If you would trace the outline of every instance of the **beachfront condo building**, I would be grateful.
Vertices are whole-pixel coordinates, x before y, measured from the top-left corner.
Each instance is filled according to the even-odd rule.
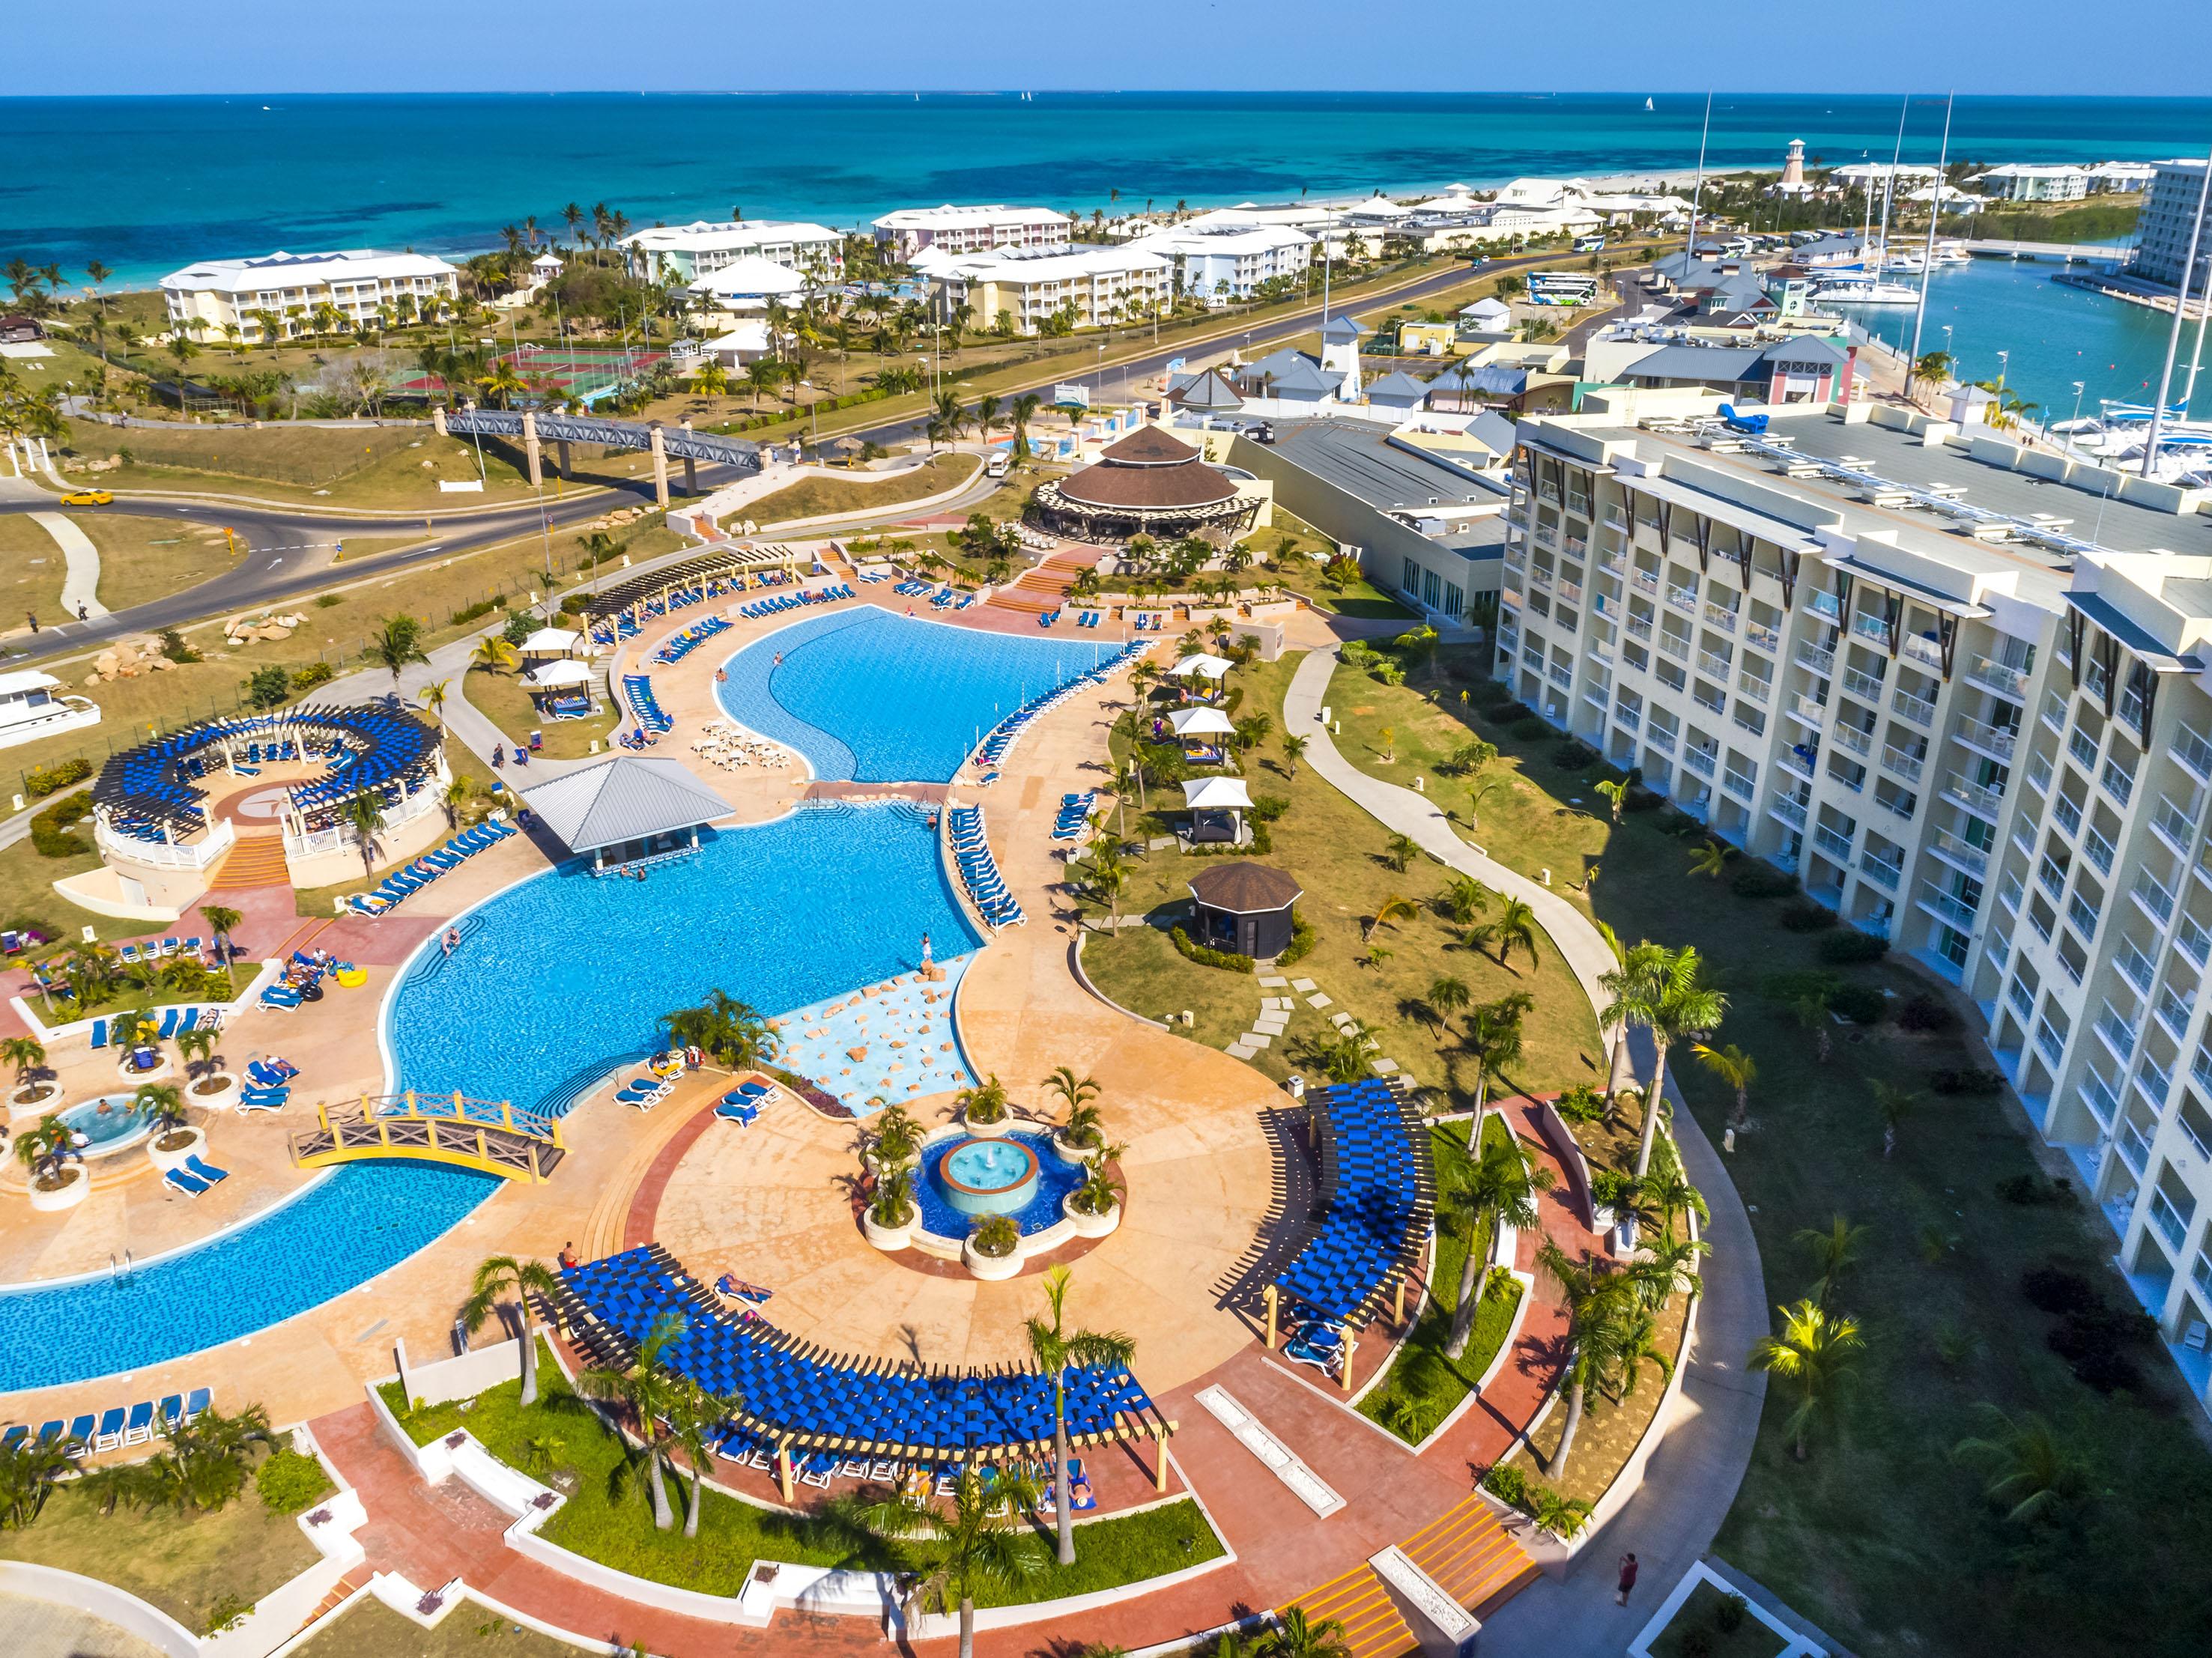
[[[1171,227],[1139,238],[1132,246],[1169,259],[1172,265],[1174,290],[1214,306],[1252,299],[1271,280],[1303,282],[1316,251],[1314,239],[1302,231],[1284,225],[1218,223],[1201,227],[1188,225]]]
[[[2212,207],[2203,206],[2206,161],[2195,160],[2158,162],[2138,222],[2136,250],[2129,270],[2133,276],[2169,287],[2179,287],[2191,242],[2192,225],[2204,219],[2197,240],[2197,264],[2189,276],[2191,295],[2203,294],[2207,268],[2212,268]]]
[[[976,326],[994,327],[1003,316],[1013,331],[1028,336],[1041,332],[1060,316],[1076,327],[1092,327],[1143,314],[1171,297],[1173,267],[1169,258],[1133,244],[991,251],[965,257],[926,251],[915,265],[929,277],[942,304],[970,306]]]
[[[1700,819],[1711,835],[1799,876],[1808,895],[1970,997],[1996,1062],[2047,1143],[2063,1151],[2114,1233],[2118,1263],[2208,1410],[2212,1317],[2212,999],[2203,993],[2212,946],[2212,519],[2195,493],[2018,448],[1996,434],[1875,405],[1771,410],[1763,434],[1730,430],[1709,396],[1629,391],[1594,393],[1583,412],[1520,423],[1495,664],[1524,702]]]
[[[935,208],[896,210],[876,218],[872,227],[876,240],[891,252],[899,262],[908,262],[927,248],[963,254],[997,249],[1065,248],[1072,240],[1073,221],[1066,216],[1042,207],[1004,205],[959,206],[946,204]]]
[[[361,249],[306,254],[279,252],[258,258],[202,261],[168,274],[159,283],[169,323],[188,332],[227,337],[234,327],[240,342],[255,343],[327,331],[332,312],[346,329],[431,317],[459,295],[459,270],[440,258],[418,254]]]
[[[663,276],[686,284],[744,259],[760,259],[812,276],[834,276],[842,272],[842,238],[836,231],[813,222],[750,221],[699,222],[679,227],[656,226],[623,239],[631,267],[641,277]]]

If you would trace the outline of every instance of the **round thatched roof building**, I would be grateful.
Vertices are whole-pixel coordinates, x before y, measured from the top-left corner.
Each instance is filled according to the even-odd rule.
[[[1236,481],[1204,460],[1200,451],[1156,427],[1140,428],[1105,450],[1097,462],[1038,488],[1032,506],[1047,527],[1089,540],[1125,540],[1139,534],[1172,538],[1198,533],[1224,538],[1243,532],[1257,511],[1257,499],[1240,495]]]

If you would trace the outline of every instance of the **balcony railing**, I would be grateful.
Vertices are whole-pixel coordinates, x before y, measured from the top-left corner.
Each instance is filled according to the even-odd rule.
[[[1917,635],[1908,635],[1903,642],[1900,653],[1902,656],[1940,672],[1942,667],[1942,656],[1938,642]]]
[[[2069,737],[2067,744],[2068,751],[2086,773],[2092,775],[2095,774],[2098,760],[2098,744],[2085,730],[2076,729]]]
[[[1853,614],[1849,630],[1854,635],[1881,645],[1887,648],[1889,638],[1889,629],[1887,622],[1881,616],[1863,611]]]
[[[1833,593],[1822,590],[1815,590],[1808,595],[1806,607],[1808,611],[1832,625],[1840,618],[1840,604]]]
[[[1921,907],[1962,931],[1970,930],[1976,917],[1973,908],[1954,896],[1928,882],[1923,882],[1915,900]]]
[[[1717,766],[1717,750],[1703,750],[1693,745],[1686,748],[1683,754],[1683,763],[1691,770],[1704,777],[1711,778]]]
[[[1693,590],[1670,586],[1666,592],[1666,601],[1670,606],[1694,616],[1698,610],[1698,601]]]
[[[1986,873],[1989,862],[1989,850],[1967,841],[1947,829],[1937,829],[1929,838],[1929,844],[1932,850],[1955,865],[1961,866],[1978,878]]]
[[[1699,669],[1711,677],[1725,683],[1729,676],[1732,665],[1729,657],[1701,648],[1697,652],[1697,660]]]
[[[1780,635],[1776,629],[1757,622],[1746,623],[1743,635],[1747,643],[1771,653],[1779,652]]]
[[[1736,630],[1738,621],[1736,613],[1732,608],[1708,602],[1704,607],[1703,614],[1705,623],[1723,632],[1732,634]]]
[[[1808,696],[1798,695],[1792,700],[1790,710],[1795,716],[1816,731],[1823,729],[1826,718],[1826,709],[1820,702]]]
[[[1857,669],[1846,667],[1844,671],[1841,682],[1845,690],[1878,706],[1881,701],[1882,682],[1879,677],[1868,674]]]
[[[1854,753],[1863,756],[1870,756],[1873,739],[1870,732],[1839,720],[1834,727],[1833,737],[1838,745]]]
[[[1656,596],[1660,590],[1658,579],[1655,573],[1638,568],[1632,574],[1631,580],[1636,588],[1648,594]]]
[[[1769,810],[1771,816],[1801,831],[1807,826],[1807,809],[1805,802],[1787,797],[1778,797],[1770,805]]]
[[[1898,714],[1923,727],[1932,727],[1936,706],[1931,701],[1899,689],[1893,695],[1890,705]]]
[[[1972,782],[1959,774],[1952,773],[1946,777],[1940,791],[1942,798],[1961,805],[1993,823],[1998,820],[2002,800],[2002,793],[1996,789]]]
[[[1648,619],[1630,616],[1625,619],[1625,626],[1631,635],[1649,641],[1653,636],[1653,627],[1651,622]]]
[[[1852,857],[1852,841],[1850,836],[1826,825],[1814,829],[1811,838],[1815,848],[1848,867]]]
[[[2170,751],[2201,783],[2212,785],[2212,742],[2191,727],[2184,725],[2176,730],[2170,740]]]
[[[1693,648],[1690,639],[1686,635],[1676,635],[1662,629],[1658,642],[1659,648],[1669,656],[1686,663],[1689,660]]]
[[[2141,995],[2149,996],[2154,976],[2153,965],[2130,939],[2124,942],[2113,957],[2115,967]]]
[[[1771,691],[1771,683],[1767,679],[1755,676],[1747,669],[1740,672],[1736,682],[1738,689],[1759,702],[1764,703],[1769,701]]]
[[[1997,727],[1972,719],[1960,719],[1954,734],[1960,741],[1996,758],[2009,761],[2016,748],[2016,733],[2008,729]],[[1932,705],[1923,703],[1923,708],[1928,708],[1932,714]],[[1899,692],[1900,701],[1905,694]]]
[[[1747,801],[1755,799],[1757,789],[1755,774],[1743,773],[1732,768],[1726,771],[1722,780],[1723,788]]]
[[[2118,805],[2125,806],[2130,799],[2134,784],[2134,774],[2109,755],[2105,761],[2100,774],[2100,784]]]
[[[1909,781],[1917,782],[1922,776],[1923,767],[1922,760],[1892,744],[1885,744],[1882,756],[1882,765],[1895,774]]]
[[[1582,600],[1584,590],[1581,583],[1563,578],[1558,582],[1557,593],[1561,600],[1569,603],[1578,603]]]
[[[2139,870],[2130,891],[2132,897],[2162,926],[2171,918],[2174,905],[2172,894],[2148,871]]]
[[[1971,682],[2016,701],[2025,702],[2026,673],[1985,657],[1978,657],[1968,669],[1966,677]]]
[[[1676,743],[1676,732],[1655,724],[1645,737],[1648,745],[1656,751],[1670,755],[1674,752]]]
[[[2084,829],[2081,837],[2081,843],[2085,855],[2100,873],[2110,875],[2115,855],[2115,849],[2111,841],[2093,825]]]
[[[1782,768],[1794,775],[1808,781],[1814,780],[1816,774],[1813,758],[1799,751],[1796,747],[1783,747],[1776,755],[1776,762]]]
[[[1712,687],[1705,681],[1700,679],[1693,682],[1692,700],[1699,707],[1717,715],[1725,714],[1726,699],[1724,692]]]
[[[2059,1067],[2064,1052],[2065,1038],[2046,1023],[2039,1029],[2035,1041],[2038,1051],[2054,1070]]]
[[[1882,859],[1871,853],[1862,854],[1859,865],[1860,871],[1864,876],[1887,890],[1895,891],[1901,882],[1902,873],[1901,861],[1893,862]]]
[[[2139,1024],[2125,1018],[2107,1001],[2103,1005],[2094,1028],[2124,1065],[2139,1034]]]
[[[1616,706],[1613,717],[1616,728],[1625,732],[1634,732],[1639,728],[1641,716],[1638,710],[1622,706]]]
[[[1799,665],[1823,677],[1832,675],[1835,664],[1834,653],[1806,642],[1800,642],[1793,653],[1793,659]]]

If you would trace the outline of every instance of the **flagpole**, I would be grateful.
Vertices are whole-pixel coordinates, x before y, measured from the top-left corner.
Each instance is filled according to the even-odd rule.
[[[1920,350],[1928,291],[1932,270],[1933,252],[1948,161],[1948,144],[1955,93],[1948,94],[1942,138],[1930,207],[1930,220],[1924,248],[1918,299],[1916,304],[1912,343],[1907,359],[1904,396],[1910,401]]]
[[[1687,275],[1687,262],[1696,259],[1696,241],[1709,137],[1712,92],[1709,89],[1702,128],[1698,167],[1686,253],[1685,274]]]
[[[2209,156],[2177,288],[2174,313],[2157,398],[2154,401],[2141,473],[2147,478],[2152,476],[2160,440],[2163,418],[2179,340],[2191,276],[2195,267],[2208,202],[2212,197],[2212,156]],[[2212,305],[2212,281],[2208,281],[2203,301]]]

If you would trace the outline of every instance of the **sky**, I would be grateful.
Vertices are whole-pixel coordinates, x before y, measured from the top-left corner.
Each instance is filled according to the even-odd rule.
[[[454,4],[452,0],[381,0],[358,9],[280,0],[82,0],[10,7],[0,95],[386,91],[1156,89],[1159,88],[1682,91],[1881,93],[1944,85],[1971,94],[2170,96],[2203,94],[2212,58],[2212,4],[2206,0],[2138,0],[2109,11],[2074,0],[1860,0],[1814,8],[1668,9],[1644,0],[1583,0],[1571,8],[1484,4],[1465,0],[1120,0],[1108,7],[924,6],[913,0],[836,0],[828,7],[773,0],[665,0],[648,7],[609,6],[602,0]]]

